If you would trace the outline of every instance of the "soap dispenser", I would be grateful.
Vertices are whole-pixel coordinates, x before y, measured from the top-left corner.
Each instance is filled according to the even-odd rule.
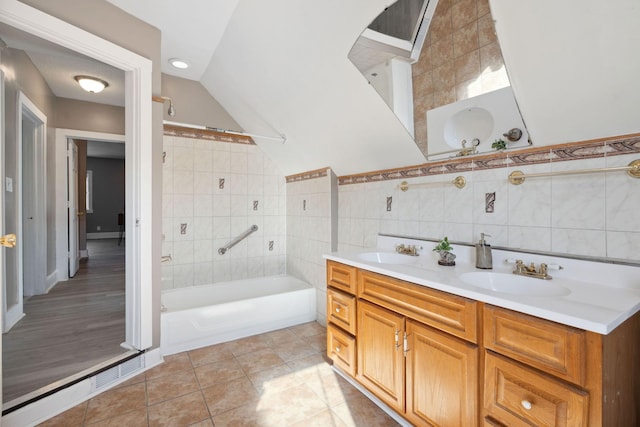
[[[491,246],[485,242],[485,236],[492,237],[489,235],[481,232],[481,237],[479,241],[475,246],[476,250],[476,268],[483,269],[492,269],[492,257]]]

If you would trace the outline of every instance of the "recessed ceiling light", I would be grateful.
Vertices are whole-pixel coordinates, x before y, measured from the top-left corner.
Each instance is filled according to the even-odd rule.
[[[93,93],[99,93],[110,85],[105,81],[95,77],[80,75],[73,77],[83,89],[88,92]]]
[[[189,63],[185,61],[178,58],[173,58],[169,60],[169,63],[174,67],[180,69],[186,69],[189,67]]]

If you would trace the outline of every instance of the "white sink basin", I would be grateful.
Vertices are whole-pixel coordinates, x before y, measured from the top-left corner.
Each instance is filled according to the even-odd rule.
[[[470,272],[460,275],[460,279],[464,282],[472,286],[496,292],[520,295],[540,297],[566,296],[572,292],[568,289],[551,281],[510,274],[487,272]]]
[[[364,261],[375,263],[390,264],[408,264],[416,262],[417,257],[408,255],[401,254],[390,252],[368,252],[357,255],[358,257]]]

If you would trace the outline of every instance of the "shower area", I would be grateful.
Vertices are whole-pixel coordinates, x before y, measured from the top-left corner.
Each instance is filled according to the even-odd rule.
[[[185,127],[165,125],[163,161],[162,344],[162,354],[169,354],[315,320],[322,323],[325,316],[325,275],[322,254],[332,251],[332,184],[336,182],[330,170],[286,177],[250,138],[242,135],[231,135],[209,130],[195,130]]]

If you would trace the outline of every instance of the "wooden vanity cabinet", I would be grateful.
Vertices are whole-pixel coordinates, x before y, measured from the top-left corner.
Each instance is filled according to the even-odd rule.
[[[487,305],[483,308],[484,320],[484,345],[486,349],[484,372],[484,415],[509,426],[640,426],[640,358],[640,312],[632,317],[606,336],[500,308]]]
[[[425,324],[424,320],[455,332],[475,337],[476,319],[463,312],[468,301],[454,296],[449,300],[448,294],[429,290],[423,287],[374,273],[358,270],[358,285],[357,380],[393,409],[415,425],[448,426],[476,426],[478,421],[478,346],[439,329]],[[476,314],[475,306],[471,305],[471,313]]]
[[[634,315],[606,336],[471,300],[390,277],[329,261],[327,265],[328,289],[328,354],[342,371],[350,375],[399,414],[416,426],[502,426],[579,427],[640,426],[640,312]]]
[[[344,372],[352,376],[356,376],[356,299],[355,295],[356,289],[356,268],[332,261],[327,261],[327,356]]]

